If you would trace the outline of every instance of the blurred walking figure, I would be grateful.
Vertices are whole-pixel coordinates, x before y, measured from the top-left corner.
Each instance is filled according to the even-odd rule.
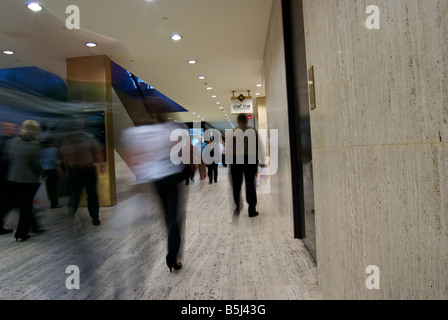
[[[161,118],[156,122],[138,127],[129,128],[123,132],[122,143],[126,148],[126,154],[127,162],[135,174],[137,179],[137,183],[153,183],[161,200],[163,207],[168,234],[168,253],[166,257],[166,263],[171,272],[173,269],[178,270],[182,268],[182,264],[178,261],[183,235],[183,227],[185,219],[184,214],[182,196],[182,183],[185,178],[184,164],[176,165],[171,161],[170,154],[173,148],[178,142],[174,141],[170,141],[170,135],[175,130],[181,128],[179,125],[172,123],[163,123]],[[184,141],[189,141],[188,127],[185,126],[186,137]],[[180,153],[180,149],[174,152]]]
[[[40,162],[43,170],[44,170],[46,178],[45,184],[47,195],[51,205],[51,209],[60,208],[61,206],[58,200],[58,182],[59,178],[62,174],[60,161],[61,162],[60,156],[59,154],[60,146],[54,135],[50,132],[54,129],[48,129],[46,125],[42,123],[42,132],[40,140],[42,149],[41,154]]]
[[[2,222],[6,214],[19,203],[20,215],[19,221],[15,235],[16,241],[20,240],[25,241],[30,238],[29,232],[32,227],[34,233],[44,232],[39,229],[34,215],[32,211],[34,197],[40,185],[40,179],[43,172],[39,162],[41,147],[38,141],[39,131],[39,125],[36,121],[28,120],[21,124],[20,137],[7,141],[3,156],[4,160],[8,163],[6,192],[2,198],[2,202],[0,206],[0,219]]]
[[[209,184],[212,184],[213,182],[217,183],[218,173],[218,164],[214,162],[208,165],[207,165],[209,181]],[[207,144],[215,144],[214,139],[212,136]],[[214,158],[214,154],[215,148],[213,148],[210,152],[210,157],[213,158]]]
[[[101,223],[99,219],[99,203],[97,191],[97,179],[96,168],[94,164],[96,162],[100,163],[100,172],[103,176],[105,173],[104,152],[103,154],[104,146],[92,135],[84,132],[84,121],[81,119],[76,119],[73,124],[73,130],[64,140],[61,150],[63,161],[67,172],[69,185],[71,191],[69,203],[69,214],[74,215],[77,211],[79,204],[82,191],[84,186],[87,194],[88,210],[94,226],[99,226]]]
[[[206,170],[206,166],[202,156],[203,154],[204,149],[207,145],[208,144],[204,141],[203,140],[202,136],[199,136],[198,138],[199,142],[195,145],[196,151],[200,153],[201,161],[201,162],[198,166],[200,176],[200,180],[202,180],[206,179],[207,174]]]
[[[223,167],[227,167],[227,163],[225,158],[226,156],[226,146],[225,141],[223,138],[222,141],[220,145],[221,149],[222,159],[222,165]]]
[[[0,205],[1,205],[3,197],[5,197],[6,193],[8,162],[4,161],[4,152],[7,142],[11,139],[17,136],[19,130],[19,126],[17,124],[5,122],[1,122],[0,125]],[[14,231],[10,229],[4,229],[4,224],[3,217],[0,217],[0,235],[11,233]]]
[[[190,164],[185,166],[184,172],[186,185],[189,185],[190,183],[194,183],[194,178],[196,170],[196,166],[194,163],[195,153],[195,149],[191,143],[190,141]]]
[[[239,214],[240,210],[240,206],[241,190],[244,176],[246,188],[246,199],[249,206],[248,210],[249,212],[249,217],[255,217],[259,215],[256,209],[257,202],[256,185],[256,181],[255,181],[258,168],[258,149],[264,146],[258,145],[258,136],[254,128],[248,127],[248,120],[247,115],[242,114],[238,116],[238,128],[235,129],[234,134],[236,130],[242,129],[243,133],[250,132],[247,130],[253,130],[256,140],[251,142],[257,144],[249,146],[249,139],[244,138],[244,142],[240,147],[236,142],[235,135],[232,137],[233,141],[233,164],[231,164],[230,168],[232,183],[234,201],[236,205],[235,214]],[[256,159],[255,163],[250,163],[250,158]]]

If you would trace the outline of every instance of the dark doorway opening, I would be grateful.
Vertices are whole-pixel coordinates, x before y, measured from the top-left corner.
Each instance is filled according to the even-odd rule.
[[[314,258],[316,258],[315,218],[311,140],[310,113],[308,91],[308,74],[306,56],[305,35],[303,13],[303,0],[282,0],[283,21],[284,33],[288,102],[291,157],[294,221],[294,229],[295,237],[302,239]]]

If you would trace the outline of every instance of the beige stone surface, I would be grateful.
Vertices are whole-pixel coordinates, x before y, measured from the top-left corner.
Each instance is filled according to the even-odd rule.
[[[448,47],[448,1],[386,0],[367,1],[359,0],[304,0],[304,11],[308,66],[314,65],[317,109],[311,112],[311,122],[314,165],[318,279],[321,288],[328,299],[448,299],[448,252],[447,193],[448,85],[447,65]],[[368,30],[365,26],[367,5],[377,4],[381,11],[380,30]],[[370,265],[377,265],[381,271],[381,290],[367,290],[365,268]]]

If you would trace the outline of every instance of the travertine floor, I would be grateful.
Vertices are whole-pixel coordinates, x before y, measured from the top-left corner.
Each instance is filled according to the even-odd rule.
[[[315,278],[315,264],[301,241],[293,239],[284,226],[270,195],[261,191],[270,189],[260,185],[259,206],[260,216],[254,219],[248,218],[245,211],[237,218],[233,217],[227,168],[220,168],[219,184],[199,183],[186,187],[187,207],[185,251],[183,260],[184,268],[177,273],[170,273],[165,265],[166,235],[157,199],[151,189],[138,193],[126,183],[126,179],[119,179],[119,204],[112,208],[102,208],[100,214],[102,226],[92,227],[86,209],[80,209],[75,220],[68,219],[65,208],[40,213],[42,225],[50,232],[33,236],[28,242],[15,243],[11,235],[0,236],[0,299],[249,299],[323,299]],[[65,272],[67,265],[76,265],[80,268],[81,290],[67,290],[65,283],[68,276]],[[11,212],[7,220],[7,227],[15,227],[18,213]]]

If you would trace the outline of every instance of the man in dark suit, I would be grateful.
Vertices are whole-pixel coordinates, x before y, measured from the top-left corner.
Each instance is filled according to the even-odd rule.
[[[233,141],[233,159],[230,169],[231,174],[234,200],[236,205],[235,214],[239,214],[240,210],[240,202],[241,190],[244,176],[246,188],[246,199],[249,206],[248,211],[250,217],[255,217],[259,215],[256,209],[257,202],[256,185],[256,176],[258,168],[258,149],[262,147],[258,141],[258,135],[255,129],[248,127],[248,119],[247,115],[242,114],[238,116],[238,127],[234,130],[232,139]],[[244,143],[238,143],[240,139],[244,139]],[[242,133],[245,137],[238,137]],[[227,153],[230,151],[228,148]]]

